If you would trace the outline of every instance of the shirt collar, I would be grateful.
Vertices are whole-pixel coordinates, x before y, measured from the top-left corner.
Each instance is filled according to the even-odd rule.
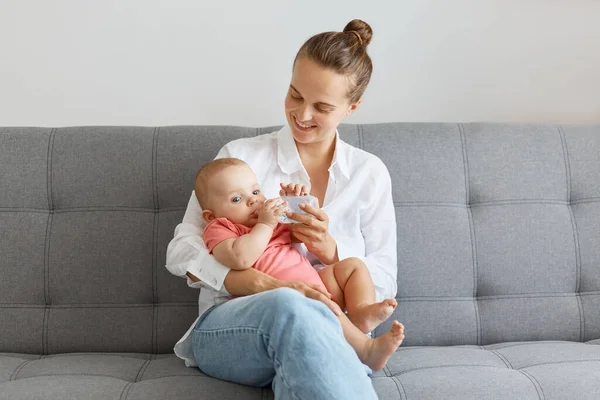
[[[278,147],[278,165],[284,173],[289,174],[304,170],[291,130],[287,124],[277,133]],[[347,179],[349,179],[349,173],[347,155],[347,144],[340,139],[338,131],[336,129],[336,144],[331,166],[328,171],[337,170]]]

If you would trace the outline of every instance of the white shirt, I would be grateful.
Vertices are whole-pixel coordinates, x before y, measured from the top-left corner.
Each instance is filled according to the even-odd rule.
[[[343,142],[336,131],[336,143],[334,156],[329,171],[329,179],[322,209],[326,212],[329,218],[329,233],[336,240],[339,260],[351,257],[361,258],[368,267],[374,283],[377,301],[395,297],[397,289],[396,219],[392,196],[390,175],[386,167],[378,157]],[[167,248],[166,267],[172,274],[183,277],[189,272],[202,281],[193,283],[188,277],[188,287],[201,288],[199,296],[199,317],[212,306],[227,301],[228,293],[223,284],[226,275],[230,269],[216,261],[208,252],[201,236],[206,224],[201,217],[201,210],[193,190],[183,220],[176,228],[174,236]],[[302,164],[290,129],[287,125],[279,131],[255,137],[235,140],[225,145],[215,158],[235,157],[244,160],[255,172],[263,192],[268,199],[278,197],[281,183],[298,183],[310,188],[310,179]],[[186,366],[196,366],[192,350],[191,333],[197,319],[174,347],[174,353],[185,361]],[[298,248],[317,269],[320,263],[302,244]]]

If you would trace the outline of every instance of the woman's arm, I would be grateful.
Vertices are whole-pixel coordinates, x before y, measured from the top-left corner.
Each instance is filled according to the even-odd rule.
[[[324,287],[312,283],[296,281],[289,282],[281,281],[253,268],[241,271],[230,271],[225,280],[225,285],[230,293],[239,296],[249,295],[273,289],[284,287],[290,288],[296,290],[307,297],[315,300],[320,301],[326,305],[338,316],[342,315],[342,311],[338,304],[331,300],[331,296]]]
[[[378,165],[373,166],[377,171],[371,174],[375,178],[369,189],[369,202],[360,214],[360,228],[365,244],[365,257],[360,257],[368,267],[378,294],[381,299],[395,297],[397,292],[397,238],[395,209],[393,204],[391,178],[388,171],[382,161],[378,160]],[[356,257],[355,250],[346,245],[341,241],[337,241],[337,250],[339,259],[344,259],[350,257]]]
[[[229,293],[236,296],[242,296],[254,294],[269,290],[286,286],[283,282],[276,279],[262,272],[252,268],[239,271],[232,270],[227,274],[224,281],[224,285]],[[187,275],[192,281],[199,282],[199,279],[195,276],[188,272]]]
[[[174,275],[183,277],[187,275],[188,279],[188,286],[195,288],[206,287],[229,295],[223,285],[224,279],[230,269],[217,261],[214,257],[210,255],[202,238],[203,224],[201,217],[201,210],[193,191],[183,220],[175,229],[174,238],[168,243],[166,258],[166,268]],[[190,275],[196,278],[191,280]]]
[[[284,287],[291,288],[298,291],[307,297],[324,303],[338,316],[342,315],[341,307],[331,300],[331,295],[326,292],[322,286],[306,282],[286,282],[278,280],[256,269],[251,268],[241,271],[231,270],[227,275],[224,285],[230,293],[236,296],[243,296],[250,295],[273,289]],[[189,274],[188,276],[191,280],[198,281],[195,276]]]

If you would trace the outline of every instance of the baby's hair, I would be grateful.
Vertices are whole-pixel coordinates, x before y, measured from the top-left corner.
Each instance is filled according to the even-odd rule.
[[[243,161],[236,158],[221,158],[209,162],[199,169],[196,176],[194,189],[196,197],[203,211],[208,206],[207,202],[209,186],[210,179],[227,168],[233,166],[248,165]]]

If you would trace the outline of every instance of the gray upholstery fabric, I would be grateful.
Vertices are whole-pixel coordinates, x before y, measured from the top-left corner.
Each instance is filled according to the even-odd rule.
[[[406,325],[406,341],[384,369],[372,377],[381,399],[596,399],[600,389],[600,126],[559,126],[488,124],[397,124],[343,125],[340,130],[344,140],[379,156],[391,171],[398,226],[398,308],[394,316]],[[276,128],[202,127],[142,127],[0,128],[0,399],[183,399],[270,398],[272,391],[231,384],[207,376],[171,355],[173,346],[197,315],[197,292],[164,269],[166,247],[185,210],[197,168],[214,157],[221,146],[232,139],[267,133]],[[387,322],[374,332],[379,335],[390,326]]]

